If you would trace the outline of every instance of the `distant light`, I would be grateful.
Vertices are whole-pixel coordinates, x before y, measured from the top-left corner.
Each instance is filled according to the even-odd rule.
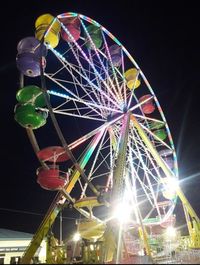
[[[90,250],[93,251],[94,251],[94,245],[92,244],[90,244]]]
[[[138,255],[140,256],[144,256],[144,250],[142,248],[139,252],[138,250]]]
[[[73,241],[77,242],[78,241],[82,238],[81,237],[80,232],[79,234],[78,232],[74,234],[73,237]]]

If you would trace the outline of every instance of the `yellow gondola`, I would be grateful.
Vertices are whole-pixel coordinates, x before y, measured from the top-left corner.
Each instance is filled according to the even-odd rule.
[[[35,36],[38,40],[42,40],[43,36],[44,38],[44,42],[54,48],[58,45],[60,37],[60,32],[61,26],[59,22],[55,17],[50,14],[44,14],[40,16],[39,16],[35,22],[35,28],[36,28],[35,32]]]

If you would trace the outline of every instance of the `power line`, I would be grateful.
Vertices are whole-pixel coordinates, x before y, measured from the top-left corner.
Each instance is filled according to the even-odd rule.
[[[34,215],[40,216],[44,216],[46,214],[32,212],[28,211],[20,210],[12,209],[4,208],[0,208],[0,211],[5,211],[18,213],[22,214],[21,213],[25,214]],[[74,220],[78,218],[68,217],[63,217],[65,216],[62,217],[63,219]]]

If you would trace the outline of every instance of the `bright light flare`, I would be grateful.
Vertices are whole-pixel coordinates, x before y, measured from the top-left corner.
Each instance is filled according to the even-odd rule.
[[[174,192],[179,186],[179,180],[176,178],[172,177],[168,179],[168,182],[172,189],[174,189]]]
[[[73,240],[74,242],[78,242],[81,238],[80,232],[79,234],[78,232],[73,235]]]
[[[132,210],[132,208],[129,204],[125,203],[119,203],[121,204],[117,205],[113,213],[113,218],[115,218],[121,223],[126,223],[130,221],[131,214]]]
[[[167,238],[172,239],[174,239],[176,237],[177,233],[175,228],[171,226],[169,226],[166,230],[166,234]]]
[[[163,193],[164,197],[169,198],[167,199],[171,199],[175,197],[176,195],[177,190],[179,187],[179,181],[178,179],[173,177],[168,177],[170,178],[163,178],[162,180],[164,188]]]

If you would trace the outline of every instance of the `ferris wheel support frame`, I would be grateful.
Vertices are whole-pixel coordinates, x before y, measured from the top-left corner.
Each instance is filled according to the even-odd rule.
[[[22,257],[21,264],[28,264],[31,262],[31,258],[33,257],[40,245],[42,241],[47,234],[49,230],[54,222],[61,209],[59,203],[64,195],[65,199],[62,201],[63,205],[71,191],[81,175],[81,174],[77,168],[73,173],[71,178],[69,182],[66,187],[59,192],[58,193],[55,198],[48,210],[42,222],[24,253]],[[92,140],[83,156],[78,164],[79,167],[83,170],[85,166],[89,160],[101,138],[105,130],[110,127],[113,123],[122,118],[122,114],[118,116],[111,121],[106,123],[98,129],[100,130],[96,132]],[[27,133],[30,141],[36,154],[39,149],[35,136],[32,129],[27,129]],[[83,214],[87,219],[87,213],[82,209],[78,209],[82,215]]]
[[[173,188],[180,199],[183,205],[184,210],[188,229],[190,237],[191,247],[196,248],[200,248],[200,219],[191,205],[184,194],[179,185],[177,185]],[[159,166],[161,167],[164,172],[166,176],[168,181],[170,182],[173,175],[172,173],[165,164],[160,157],[158,153],[142,128],[132,113],[130,117],[130,118],[133,124],[133,125],[137,130],[140,136],[146,145],[149,149],[152,155],[156,161]]]
[[[119,146],[118,155],[116,163],[116,166],[113,173],[113,188],[111,196],[111,208],[116,206],[123,198],[122,199],[123,193],[122,195],[124,183],[124,171],[126,160],[126,152],[128,139],[128,135],[130,123],[130,114],[131,113],[127,112],[122,119],[122,124],[119,142]],[[120,229],[116,228],[115,223],[114,225],[112,219],[108,224],[107,230],[104,232],[107,234],[113,234],[111,235],[115,242],[115,247],[113,250],[113,246],[109,246],[109,242],[105,241],[105,250],[106,248],[105,255],[105,259],[107,259],[108,253],[110,253],[113,257],[112,261],[116,262],[116,264],[121,260],[122,244],[122,237]]]
[[[54,221],[60,210],[56,203],[52,205],[52,209],[50,208],[42,224],[39,228],[30,244],[24,254],[21,263],[24,264],[30,263],[31,258],[33,257],[43,239],[46,235]],[[192,207],[182,191],[179,187],[175,187],[176,192],[180,199],[183,204],[184,209],[189,215],[192,220],[191,222],[189,218],[186,218],[187,223],[190,236],[191,246],[193,247],[200,248],[200,222],[199,218]],[[137,130],[140,136],[146,145],[149,149],[152,155],[158,164],[162,169],[166,175],[168,180],[170,181],[172,176],[172,172],[170,171],[162,160],[144,131],[133,114],[130,114],[130,119],[133,124]],[[74,185],[80,176],[79,167],[81,168],[81,172],[85,165],[80,165],[80,167],[78,162],[78,169],[76,169],[74,176],[71,180],[69,184],[70,188],[66,189],[69,194]],[[94,147],[97,143],[90,145],[94,152]],[[29,139],[31,134],[32,135],[28,129]],[[119,162],[120,168],[123,162]],[[121,171],[116,175],[121,175]],[[49,97],[46,96],[47,102]],[[145,240],[145,232],[143,237]],[[88,151],[85,155],[87,156]],[[44,94],[48,92],[45,91]],[[98,139],[100,140],[101,136]],[[147,242],[147,238],[145,241]],[[89,153],[92,154],[92,152]],[[61,198],[61,192],[60,195]]]
[[[61,209],[59,202],[62,199],[63,195],[63,191],[60,191],[55,198],[49,209],[40,226],[36,232],[29,245],[25,251],[23,256],[22,257],[21,264],[29,264],[31,260],[31,259],[34,255],[39,247],[43,239],[47,234],[50,228],[54,222],[57,216]],[[100,140],[104,131],[103,128],[93,139],[90,144],[87,151],[86,151],[79,164],[82,169],[83,170],[89,159],[94,151],[96,146]],[[80,172],[76,169],[73,173],[71,178],[65,189],[66,193],[69,194],[78,180],[80,176]],[[62,205],[65,202],[66,198],[62,201]]]

